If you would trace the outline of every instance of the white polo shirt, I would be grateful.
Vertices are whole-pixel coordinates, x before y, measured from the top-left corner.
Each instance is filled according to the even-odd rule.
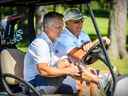
[[[39,74],[38,70],[37,69],[36,65],[42,63],[46,63],[50,66],[55,67],[57,66],[56,61],[59,59],[55,56],[54,51],[54,45],[51,41],[46,34],[46,33],[43,32],[41,35],[37,36],[37,38],[32,42],[28,48],[28,50],[25,56],[24,63],[24,79],[27,81],[29,81],[35,78],[35,76]]]
[[[82,44],[83,44],[90,41],[90,38],[89,37],[85,32],[81,31],[79,37],[78,38],[71,33],[66,27],[63,32],[62,32],[60,36],[57,40],[55,44],[55,51],[56,55],[60,57],[66,55],[67,54],[74,48],[82,46]]]

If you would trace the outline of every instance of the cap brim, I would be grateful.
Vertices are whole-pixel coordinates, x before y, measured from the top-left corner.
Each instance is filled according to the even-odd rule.
[[[64,21],[75,20],[85,19],[85,16],[81,16],[77,17],[72,17],[65,19],[64,20]]]

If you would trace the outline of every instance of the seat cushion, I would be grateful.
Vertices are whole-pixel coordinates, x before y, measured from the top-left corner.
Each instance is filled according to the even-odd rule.
[[[2,73],[9,73],[21,78],[23,78],[23,67],[24,55],[17,49],[5,49],[1,52],[0,56],[1,54],[1,69]],[[10,84],[14,85],[17,84],[17,81],[11,78],[7,78],[7,82]]]

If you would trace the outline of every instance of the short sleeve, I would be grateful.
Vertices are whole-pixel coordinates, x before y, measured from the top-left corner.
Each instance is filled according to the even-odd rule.
[[[83,41],[83,43],[90,42],[91,40],[89,36],[89,35],[84,32],[81,32],[80,40],[81,38]]]
[[[48,44],[43,40],[41,39],[37,39],[33,41],[29,47],[28,51],[31,55],[33,58],[33,62],[34,64],[45,63],[49,63],[49,59],[50,57]]]
[[[62,55],[64,55],[69,53],[72,49],[76,47],[76,45],[74,43],[72,38],[67,37],[63,37],[61,38],[57,41],[58,43],[57,42],[57,47],[55,48],[62,49],[64,50],[60,50],[66,53]]]

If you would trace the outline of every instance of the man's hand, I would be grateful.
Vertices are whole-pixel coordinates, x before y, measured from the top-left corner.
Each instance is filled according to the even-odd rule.
[[[86,52],[95,44],[92,42],[90,42],[84,45],[83,46],[84,51]]]
[[[110,45],[111,42],[109,38],[107,37],[102,37],[103,41],[104,39],[106,43],[108,45]]]
[[[72,76],[74,79],[79,80],[84,80],[82,81],[86,80],[85,81],[93,82],[97,84],[98,84],[99,80],[99,77],[97,75],[93,74],[89,68],[85,68],[80,71],[82,71],[81,75],[77,76],[77,75]]]
[[[86,51],[87,51],[96,43],[100,41],[97,39],[95,41],[87,43],[88,44],[83,45],[83,49]],[[107,37],[102,37],[102,40],[106,40],[105,41],[107,45],[110,45],[111,42],[109,38]]]
[[[62,69],[63,70],[64,69],[67,74],[68,75],[73,76],[71,77],[76,76],[80,76],[78,67],[71,63],[70,63],[68,59],[63,59],[59,61],[58,62],[58,68]]]
[[[89,69],[85,69],[82,73],[82,78],[85,80],[92,82],[98,83],[99,81],[99,77],[93,74]]]
[[[61,68],[65,68],[69,66],[70,66],[70,61],[69,63],[68,59],[62,59],[58,61],[58,67]]]
[[[72,76],[73,77],[79,77],[80,75],[80,73],[78,67],[73,64],[69,64],[71,65],[66,68],[67,74],[68,75]]]

